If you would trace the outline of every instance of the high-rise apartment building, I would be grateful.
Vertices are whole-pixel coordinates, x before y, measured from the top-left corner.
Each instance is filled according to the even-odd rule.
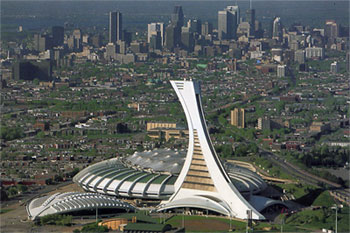
[[[231,125],[235,126],[239,128],[245,128],[245,110],[241,108],[237,108],[232,111],[231,112]]]
[[[262,130],[271,130],[271,121],[269,117],[265,116],[266,117],[261,118],[263,117],[258,118],[258,124],[257,129]]]
[[[285,77],[286,73],[286,65],[278,65],[277,68],[277,77]]]
[[[115,43],[120,40],[122,40],[122,13],[120,12],[110,12],[109,15],[109,43]]]

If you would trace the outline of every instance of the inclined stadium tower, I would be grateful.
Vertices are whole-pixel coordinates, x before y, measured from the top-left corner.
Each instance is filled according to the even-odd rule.
[[[259,175],[245,168],[235,165],[222,163],[216,153],[209,136],[201,102],[200,83],[196,81],[183,81],[170,81],[182,105],[187,121],[189,133],[189,141],[187,151],[174,151],[167,149],[157,149],[152,151],[136,152],[132,155],[125,158],[115,158],[100,162],[85,168],[73,178],[74,182],[87,191],[127,198],[133,198],[149,200],[157,200],[161,203],[157,207],[157,211],[164,211],[183,208],[191,208],[208,210],[232,217],[246,219],[248,211],[252,219],[261,220],[266,219],[260,212],[271,205],[285,205],[281,202],[257,195],[268,186]]]

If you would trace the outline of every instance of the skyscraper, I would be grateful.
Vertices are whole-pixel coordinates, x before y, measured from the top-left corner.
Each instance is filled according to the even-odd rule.
[[[211,23],[207,22],[206,22],[202,24],[201,30],[201,34],[205,36],[205,35],[212,34],[213,27]]]
[[[339,36],[339,25],[335,22],[337,21],[331,20],[327,20],[325,24],[325,36],[328,43],[330,44],[334,43],[335,39]]]
[[[60,26],[53,26],[52,28],[53,46],[59,46],[63,45],[64,41],[64,28]]]
[[[161,46],[165,45],[164,44],[164,23],[150,23],[152,24],[148,24],[148,35],[147,40],[149,44],[151,41],[151,37],[153,36],[157,36],[159,33],[159,35],[161,38]]]
[[[236,8],[232,8],[235,6],[228,6],[225,10],[221,11],[218,12],[218,27],[219,39],[221,40],[230,39],[234,39],[236,38],[237,26],[237,12],[238,12]]]
[[[122,40],[122,13],[118,12],[110,12],[109,15],[109,43],[115,43],[120,40]]]
[[[195,20],[188,20],[187,25],[187,26],[190,30],[190,32],[196,33],[200,34],[201,32],[201,20],[197,19],[193,19]]]
[[[182,48],[189,52],[192,52],[194,47],[194,43],[193,34],[190,29],[189,27],[182,27],[181,38],[181,42]]]
[[[181,6],[175,6],[174,9],[173,13],[171,15],[171,24],[170,24],[166,27],[165,34],[165,44],[166,48],[172,51],[175,47],[180,47],[181,45],[181,27],[183,26],[184,22],[184,17],[183,13],[182,8]]]
[[[235,126],[239,128],[245,128],[245,110],[241,108],[237,108],[232,111],[231,112],[231,125]]]
[[[184,23],[184,17],[182,9],[182,6],[175,6],[174,9],[173,13],[171,15],[171,23],[179,27],[182,27]]]
[[[272,39],[281,40],[282,38],[282,26],[280,17],[275,17],[274,21],[273,19],[272,34]]]
[[[231,12],[236,15],[236,24],[239,24],[241,20],[240,19],[240,10],[239,6],[235,5],[236,6],[228,6],[225,8]]]
[[[174,49],[175,45],[175,35],[177,27],[175,25],[171,24],[166,27],[165,38],[165,46],[168,50],[172,51]],[[181,33],[180,31],[180,35],[181,37]]]
[[[248,9],[246,12],[246,19],[249,24],[250,24],[251,30],[251,35],[254,35],[255,33],[255,9]]]

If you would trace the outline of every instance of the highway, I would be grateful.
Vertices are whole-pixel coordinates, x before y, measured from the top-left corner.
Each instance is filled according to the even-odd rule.
[[[259,146],[260,152],[260,154],[262,157],[267,159],[275,165],[281,167],[285,172],[290,174],[293,176],[298,178],[300,182],[303,182],[308,184],[315,185],[319,186],[320,183],[327,185],[336,193],[344,199],[348,200],[348,204],[349,203],[350,195],[350,191],[347,189],[342,188],[340,185],[322,178],[309,173],[292,164],[288,162],[284,159],[270,151],[264,149],[260,147]]]

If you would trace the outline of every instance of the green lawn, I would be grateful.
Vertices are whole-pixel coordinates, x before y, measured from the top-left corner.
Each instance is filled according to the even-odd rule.
[[[321,230],[322,228],[329,229],[335,229],[335,211],[330,208],[322,208],[324,209],[312,210],[305,210],[298,213],[294,214],[286,219],[286,225],[301,228],[308,229]],[[350,232],[350,227],[349,223],[350,223],[349,207],[345,207],[338,211],[338,232]]]
[[[0,214],[3,214],[8,212],[14,209],[0,209]]]
[[[310,189],[311,190],[318,188],[316,187],[311,185],[303,184],[274,184],[277,186],[281,188],[286,190],[287,193],[292,193],[295,198],[296,199],[300,198],[308,194]]]
[[[276,166],[269,161],[267,159],[258,157],[254,157],[254,161],[256,166],[259,167],[260,164],[261,168],[265,168],[263,170],[265,171],[271,176],[283,179],[289,179],[293,180],[296,179],[292,176],[286,173],[283,169],[278,166]]]
[[[329,193],[329,191],[324,191],[315,199],[312,205],[315,206],[330,207],[334,205],[335,203],[334,199]]]

